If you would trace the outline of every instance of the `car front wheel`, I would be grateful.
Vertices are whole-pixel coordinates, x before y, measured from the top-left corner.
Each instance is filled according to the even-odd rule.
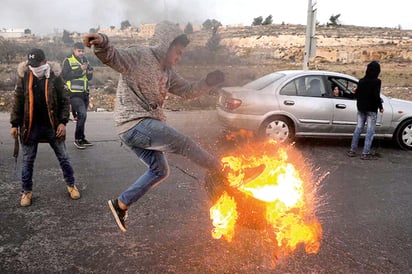
[[[412,120],[407,120],[409,121],[406,121],[401,124],[396,132],[395,137],[398,145],[403,149],[408,150],[412,150]]]
[[[280,142],[288,142],[293,140],[295,135],[293,124],[290,120],[284,117],[274,116],[275,117],[268,118],[262,125],[260,133],[263,138],[268,139],[274,139]]]

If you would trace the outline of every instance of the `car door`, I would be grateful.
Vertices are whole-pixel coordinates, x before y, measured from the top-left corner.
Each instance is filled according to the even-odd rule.
[[[333,116],[333,120],[331,130],[331,135],[352,136],[357,123],[357,103],[353,92],[356,88],[358,82],[352,80],[340,77],[329,77],[328,80],[333,86],[338,86],[343,93],[337,97],[336,97],[331,94],[330,95],[333,99],[334,109]],[[390,111],[383,114],[378,111],[376,126],[376,133],[377,135],[387,130],[387,126],[384,126],[384,124],[388,125],[388,121],[390,121],[390,115],[391,117]],[[364,133],[367,131],[365,126]]]
[[[326,92],[324,81],[322,76],[314,76],[304,76],[290,80],[290,81],[284,84],[279,93],[279,105],[281,111],[293,119],[296,125],[296,130],[295,134],[298,136],[314,136],[327,134],[330,130],[333,112],[331,99],[324,96]],[[315,87],[314,82],[318,82]]]
[[[352,135],[356,126],[357,122],[357,110],[356,99],[352,98],[338,97],[333,99],[333,117],[331,131],[332,135],[338,134],[339,135]]]
[[[332,99],[333,105],[333,113],[331,131],[331,135],[347,136],[351,136],[353,133],[357,123],[357,107],[354,92],[357,86],[357,82],[353,81],[353,80],[340,77],[329,76],[328,79],[329,87],[330,85],[329,95]],[[340,91],[339,96],[335,96],[333,93],[332,88],[337,86]]]

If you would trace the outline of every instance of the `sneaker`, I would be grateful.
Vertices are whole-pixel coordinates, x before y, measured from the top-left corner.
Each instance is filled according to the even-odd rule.
[[[372,154],[362,154],[361,157],[362,160],[377,160],[378,158],[378,157]]]
[[[356,152],[350,150],[350,151],[347,152],[347,156],[350,157],[355,157],[356,156]]]
[[[92,142],[91,144],[87,139],[82,139],[81,141],[84,146],[93,146]]]
[[[80,197],[80,193],[79,191],[75,185],[71,186],[68,185],[67,188],[68,193],[71,199],[75,200],[80,199],[81,195]]]
[[[265,170],[266,166],[265,164],[261,164],[261,165],[251,168],[246,168],[242,170],[244,175],[241,184],[246,184],[252,181],[261,175],[261,173]],[[220,173],[214,174],[213,176],[217,178],[218,181],[222,181],[226,184],[229,182],[227,181],[228,175],[229,171],[230,173],[230,168],[224,168],[222,172]]]
[[[125,221],[127,218],[127,210],[122,210],[118,205],[118,200],[116,199],[112,199],[108,201],[109,208],[110,208],[113,215],[118,226],[121,230],[122,232],[126,232],[126,226]]]
[[[22,192],[20,204],[22,207],[26,207],[31,205],[32,196],[32,192]]]
[[[79,149],[84,149],[87,147],[83,144],[82,140],[78,139],[74,141],[74,145]]]
[[[244,172],[243,183],[245,184],[252,181],[261,175],[261,173],[265,170],[266,166],[265,164],[262,164],[258,166],[253,168],[248,168],[243,170]]]

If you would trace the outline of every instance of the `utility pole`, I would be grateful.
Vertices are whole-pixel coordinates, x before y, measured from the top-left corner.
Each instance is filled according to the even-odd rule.
[[[316,40],[315,36],[316,18],[316,14],[317,8],[315,8],[316,4],[317,4],[316,0],[308,0],[308,4],[307,21],[306,29],[305,50],[304,55],[303,70],[307,70],[309,66],[309,58],[316,55]]]

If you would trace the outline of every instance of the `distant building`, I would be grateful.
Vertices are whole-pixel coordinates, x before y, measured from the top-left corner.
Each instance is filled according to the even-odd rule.
[[[25,29],[15,29],[11,28],[9,29],[3,28],[1,29],[0,30],[0,36],[7,39],[14,38],[19,38],[24,37],[26,36],[25,31]]]
[[[142,24],[141,27],[141,31],[139,35],[140,36],[144,38],[149,38],[153,36],[155,29],[156,24]]]

